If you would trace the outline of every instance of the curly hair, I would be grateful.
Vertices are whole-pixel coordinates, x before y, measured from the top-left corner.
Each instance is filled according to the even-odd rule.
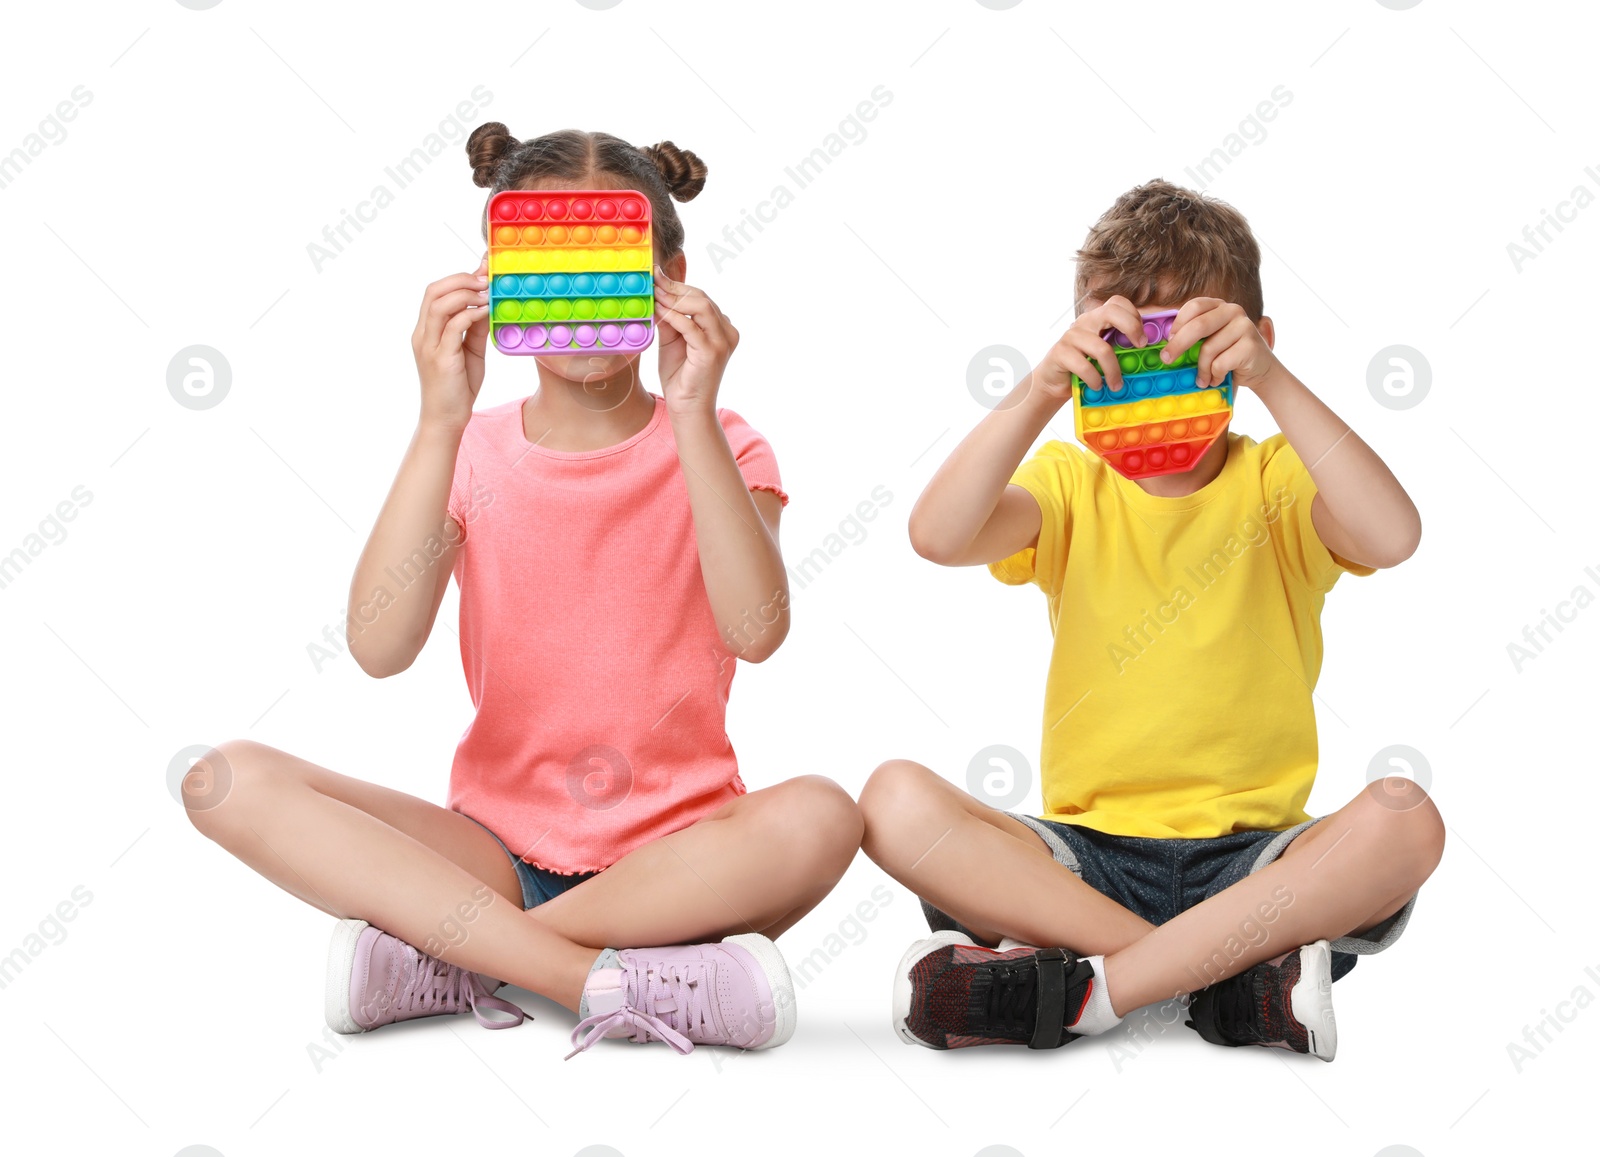
[[[1241,212],[1222,201],[1157,178],[1123,193],[1090,230],[1078,256],[1074,296],[1081,302],[1087,293],[1102,299],[1120,293],[1138,306],[1164,301],[1176,304],[1197,295],[1220,295],[1241,306],[1252,320],[1259,321],[1263,313],[1259,246]]]

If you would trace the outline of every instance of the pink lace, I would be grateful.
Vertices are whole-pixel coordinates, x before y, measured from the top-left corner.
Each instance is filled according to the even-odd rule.
[[[416,951],[413,976],[396,998],[401,1013],[425,1017],[437,1013],[458,1013],[470,1007],[479,1023],[486,1029],[500,1029],[522,1024],[526,1014],[515,1004],[492,995],[480,975]],[[483,1009],[491,1009],[509,1014],[514,1020],[496,1020],[486,1016]]]
[[[661,1040],[681,1054],[690,1053],[695,1038],[706,1041],[717,1031],[713,1013],[714,966],[708,961],[678,961],[659,963],[628,961],[624,968],[624,1003],[615,1011],[593,1015],[579,1022],[572,1034],[573,1049],[566,1059],[588,1049],[598,1040],[617,1028],[631,1030],[631,1039],[637,1043]]]

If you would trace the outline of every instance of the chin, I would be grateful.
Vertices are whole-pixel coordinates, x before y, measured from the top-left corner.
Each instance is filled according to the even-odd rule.
[[[542,358],[544,365],[553,374],[574,383],[581,384],[596,380],[609,380],[623,375],[633,368],[638,359],[638,354],[613,354],[604,356],[582,355]]]

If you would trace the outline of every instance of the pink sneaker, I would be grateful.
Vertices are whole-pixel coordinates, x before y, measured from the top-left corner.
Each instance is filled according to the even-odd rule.
[[[460,968],[424,954],[411,945],[360,920],[340,920],[335,927],[328,954],[325,1012],[327,1024],[336,1032],[352,1035],[399,1021],[471,1010],[484,1028],[495,1029],[520,1025],[526,1016],[518,1006],[491,994],[504,983]],[[484,1014],[486,1008],[509,1014],[512,1019],[491,1019]]]
[[[618,967],[596,969],[589,976],[584,989],[588,1014],[572,1032],[573,1050],[567,1058],[587,1049],[602,1037],[630,1037],[635,1043],[662,1040],[679,1053],[691,1052],[695,1044],[728,1045],[743,1049],[765,1049],[784,1044],[793,1033],[796,1018],[794,992],[787,965],[775,944],[765,936],[747,933],[709,944],[620,950],[617,954]]]

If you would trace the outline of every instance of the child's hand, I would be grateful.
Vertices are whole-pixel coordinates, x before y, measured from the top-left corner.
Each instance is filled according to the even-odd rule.
[[[739,332],[702,290],[671,279],[657,266],[655,272],[656,308],[659,342],[659,373],[665,399],[672,412],[683,413],[700,410],[714,410],[718,388],[728,360],[739,342]]]
[[[1167,349],[1161,354],[1166,361],[1204,339],[1197,371],[1196,387],[1205,388],[1219,384],[1231,371],[1236,387],[1256,390],[1282,367],[1261,332],[1239,305],[1212,298],[1195,298],[1185,303],[1174,320]]]
[[[1137,348],[1146,345],[1141,315],[1128,299],[1122,296],[1114,296],[1098,306],[1081,314],[1050,350],[1032,373],[1033,382],[1050,398],[1063,402],[1071,399],[1071,375],[1076,374],[1091,388],[1099,388],[1103,383],[1115,391],[1122,389],[1123,379],[1114,349],[1101,333],[1109,329],[1116,329],[1129,337]],[[1090,361],[1092,357],[1105,370],[1104,377]]]
[[[430,284],[426,289],[412,343],[422,389],[422,422],[458,431],[465,428],[483,381],[485,349],[489,331],[487,255],[474,273],[455,274]]]

